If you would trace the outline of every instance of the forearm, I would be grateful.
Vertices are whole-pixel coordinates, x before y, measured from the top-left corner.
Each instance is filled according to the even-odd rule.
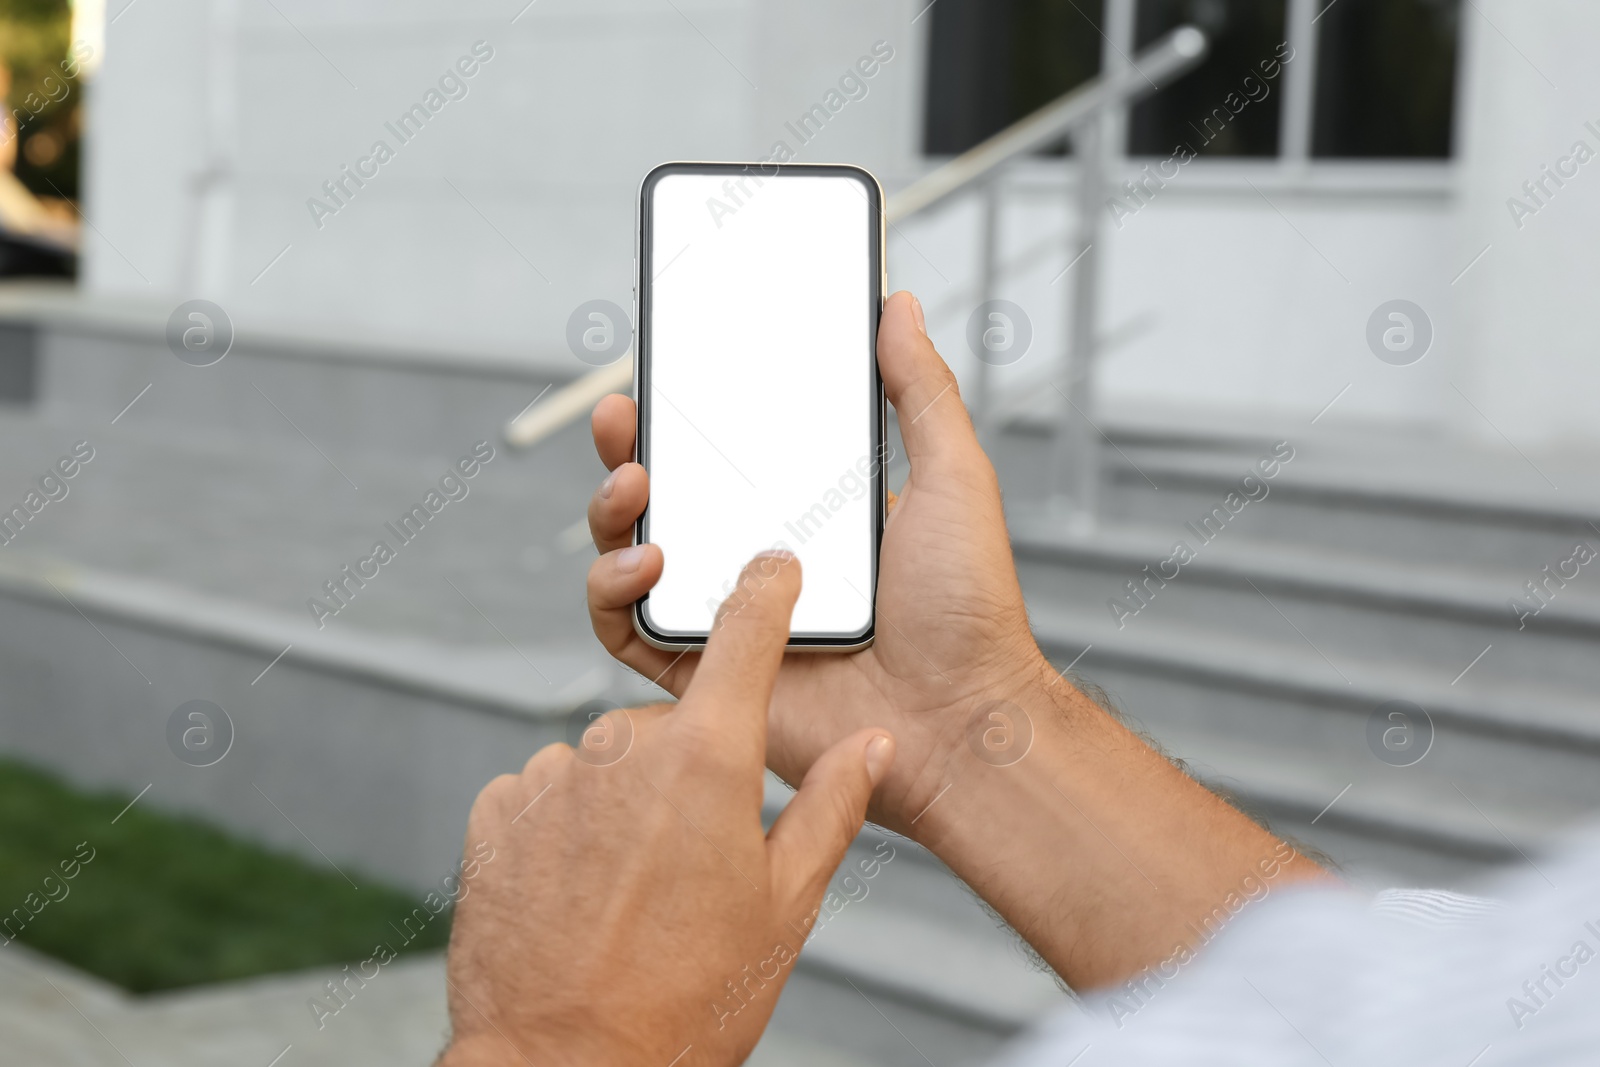
[[[1077,989],[1103,987],[1204,942],[1244,903],[1293,882],[1328,877],[1322,869],[1187,776],[1083,694],[1059,680],[1041,660],[1038,683],[1011,699],[1032,724],[1033,740],[1024,757],[1002,767],[976,759],[964,746],[949,760],[949,788],[909,829],[1025,937],[1063,979]]]

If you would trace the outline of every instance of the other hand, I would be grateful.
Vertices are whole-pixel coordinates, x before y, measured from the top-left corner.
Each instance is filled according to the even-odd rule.
[[[539,750],[519,774],[497,777],[479,795],[469,818],[468,839],[493,845],[493,861],[482,864],[454,919],[447,974],[454,1041],[441,1062],[448,1067],[526,1062],[541,1064],[741,1064],[763,1031],[816,915],[827,883],[862,825],[870,794],[894,761],[894,740],[881,729],[859,729],[817,755],[794,797],[768,833],[760,822],[769,706],[801,584],[800,565],[791,555],[763,555],[751,562],[723,610],[679,704],[615,712],[591,727],[576,750],[561,743]],[[585,743],[597,731],[608,739],[604,746]]]

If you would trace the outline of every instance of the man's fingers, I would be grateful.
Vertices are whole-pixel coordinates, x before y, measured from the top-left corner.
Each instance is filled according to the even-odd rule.
[[[599,400],[592,414],[591,426],[598,455],[609,470],[633,459],[636,431],[636,408],[632,398],[619,394],[610,394]]]
[[[698,656],[666,652],[647,645],[635,631],[632,619],[633,604],[656,584],[662,573],[664,558],[659,546],[648,544],[612,551],[598,558],[591,566],[587,581],[587,598],[593,631],[610,654],[645,678],[676,694],[683,691],[683,680],[693,672]]]
[[[768,835],[769,868],[780,900],[812,907],[863,825],[871,794],[893,761],[894,739],[880,730],[868,729],[852,735],[827,750],[809,769],[798,791],[775,822]]]
[[[736,587],[720,608],[694,678],[684,697],[687,712],[702,721],[714,722],[719,730],[742,733],[747,731],[760,738],[763,751],[767,711],[790,632],[791,615],[801,588],[801,568],[798,559],[785,551],[759,554],[744,567]]]
[[[588,521],[592,539],[599,553],[607,553],[631,544],[635,523],[646,507],[649,494],[648,474],[642,466],[630,461],[617,466],[601,483],[589,504]]]
[[[982,450],[958,390],[955,376],[935,349],[920,323],[920,312],[911,293],[902,291],[890,296],[881,319],[878,342],[878,361],[888,397],[897,412],[900,431],[914,471],[921,464],[982,458]]]
[[[592,613],[621,612],[625,622],[629,619],[633,603],[650,590],[660,578],[664,565],[664,556],[658,545],[646,544],[612,551],[600,557],[591,565],[587,585],[587,598]],[[609,650],[614,646],[607,634],[599,633],[597,626],[597,634]],[[627,633],[634,632],[630,621]]]

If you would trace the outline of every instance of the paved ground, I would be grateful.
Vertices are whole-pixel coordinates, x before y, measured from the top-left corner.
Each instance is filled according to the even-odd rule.
[[[0,953],[0,1033],[5,1034],[5,1062],[56,1067],[301,1067],[428,1067],[446,1040],[443,957],[432,955],[393,963],[356,993],[347,1007],[318,1026],[307,1002],[335,972],[318,971],[260,979],[133,999],[116,989],[13,944]],[[884,1061],[859,1059],[795,1034],[820,1031],[802,1025],[796,1012],[780,1009],[779,1019],[748,1063],[755,1067],[868,1067]],[[886,1023],[884,1031],[890,1041],[899,1041]]]
[[[7,1062],[84,1067],[239,1065],[291,1067],[430,1064],[442,1045],[445,1028],[442,963],[438,956],[394,963],[369,984],[319,1031],[306,1002],[330,975],[318,973],[273,977],[139,999],[12,944],[0,956],[0,1030],[6,1034]]]

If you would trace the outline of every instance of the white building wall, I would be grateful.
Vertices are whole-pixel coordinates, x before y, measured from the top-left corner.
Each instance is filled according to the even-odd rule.
[[[94,88],[87,198],[90,216],[105,237],[86,246],[86,287],[94,293],[167,301],[201,294],[220,301],[241,324],[289,327],[386,342],[514,352],[565,363],[564,324],[574,306],[597,297],[628,304],[636,191],[641,175],[663,159],[751,159],[785,136],[805,159],[859,159],[876,167],[903,167],[915,141],[897,117],[918,107],[909,3],[757,4],[748,0],[542,0],[518,14],[522,4],[283,0],[274,7],[227,0],[180,0],[131,8],[109,27],[106,63]],[[228,9],[237,21],[237,62],[223,64],[237,88],[235,118],[215,124],[233,201],[206,238],[194,224],[196,177],[209,153],[207,112],[223,87],[207,83],[207,56],[226,47]],[[891,41],[894,57],[812,145],[802,148],[783,125],[821,99],[877,40]],[[494,57],[406,145],[387,128],[481,40]],[[353,165],[381,139],[396,155],[319,227],[306,202]],[[224,241],[221,266],[209,269],[194,247]]]
[[[128,7],[109,28],[105,66],[92,89],[85,286],[93,293],[170,303],[198,294],[220,301],[240,324],[458,351],[493,351],[569,367],[563,324],[578,303],[603,297],[628,305],[637,180],[662,159],[765,157],[781,139],[804,161],[861,162],[895,188],[928,168],[920,153],[926,19],[922,0],[575,0],[426,2],[170,0]],[[1600,73],[1584,55],[1600,13],[1582,0],[1479,0],[1501,35],[1468,10],[1463,163],[1457,167],[1317,166],[1298,177],[1272,164],[1197,163],[1108,240],[1102,399],[1113,412],[1185,408],[1273,422],[1312,417],[1339,394],[1324,423],[1365,419],[1493,434],[1463,395],[1516,441],[1600,437],[1584,401],[1600,376],[1573,323],[1599,278],[1582,236],[1600,217],[1600,161],[1518,233],[1504,201],[1600,118]],[[1000,291],[1028,309],[1037,331],[1034,353],[1000,378],[1014,386],[1045,374],[1062,341],[1069,276],[1058,281],[1070,193],[1061,163],[1029,162],[1009,183],[1005,257],[1021,264]],[[891,281],[920,291],[951,361],[970,368],[963,326],[977,300],[974,207],[968,202],[902,225],[891,239]],[[1371,355],[1364,334],[1372,310],[1395,297],[1421,304],[1438,335],[1422,363],[1393,368]],[[480,40],[495,54],[411,143],[401,146],[386,128]],[[881,40],[895,55],[808,145],[789,127]],[[316,226],[306,202],[382,138],[398,150],[346,207]],[[227,165],[208,212],[196,212],[198,177],[213,154]],[[238,24],[236,59],[227,50],[229,11]],[[1493,250],[1454,286],[1456,275],[1489,244]]]
[[[1521,446],[1547,448],[1600,442],[1596,397],[1600,395],[1600,349],[1593,328],[1593,312],[1600,289],[1600,258],[1594,243],[1600,231],[1600,69],[1593,52],[1600,35],[1600,6],[1589,0],[1476,0],[1478,16],[1469,20],[1469,61],[1465,92],[1464,149],[1457,253],[1464,263],[1488,247],[1490,251],[1457,288],[1457,314],[1466,344],[1463,373],[1471,376],[1471,394],[1484,415],[1464,411],[1464,424],[1491,438],[1502,433]],[[1538,206],[1522,187],[1568,156],[1580,140],[1596,155],[1560,188],[1548,181],[1538,214],[1515,220],[1507,202],[1516,197],[1531,207]]]
[[[1447,417],[1440,404],[1445,362],[1436,357],[1456,343],[1448,319],[1450,280],[1454,276],[1453,171],[1447,166],[1327,169],[1303,179],[1272,165],[1196,162],[1119,229],[1107,223],[1099,402],[1112,414],[1148,422],[1184,408],[1218,426],[1307,424],[1337,397],[1321,424],[1378,421],[1437,426]],[[1059,398],[1044,383],[1064,342],[1073,272],[1060,276],[1070,259],[1062,242],[1076,194],[1066,163],[1029,164],[1013,183],[1004,226],[1003,258],[1025,267],[1005,277],[998,294],[1024,308],[1035,330],[1033,348],[1020,362],[994,372],[998,388],[1048,407]],[[970,203],[902,227],[891,255],[891,283],[914,287],[932,310],[932,334],[965,377],[977,371],[965,339],[967,318],[976,305],[978,211]],[[1408,368],[1381,363],[1366,345],[1366,322],[1377,306],[1400,297],[1429,308],[1440,334],[1429,357]]]

